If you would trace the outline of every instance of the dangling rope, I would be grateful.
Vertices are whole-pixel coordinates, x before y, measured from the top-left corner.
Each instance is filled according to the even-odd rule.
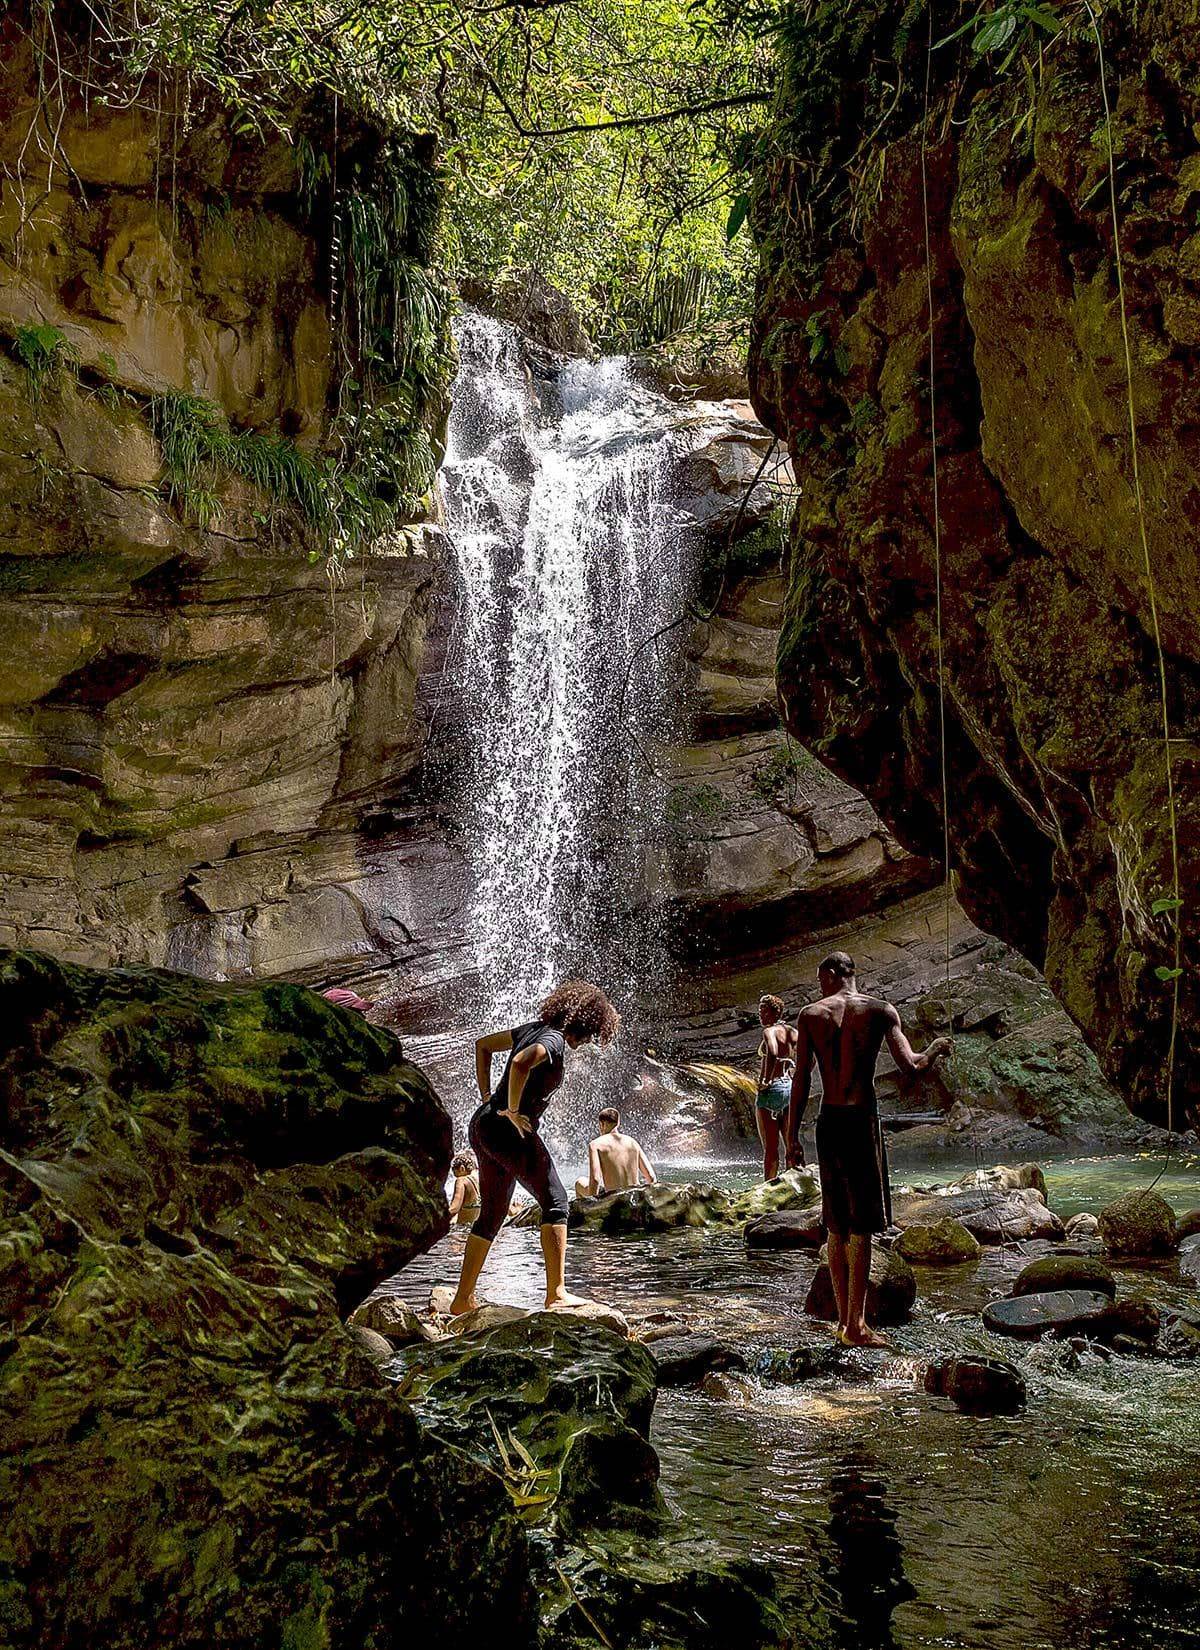
[[[1090,0],[1083,0],[1095,40],[1105,124],[1109,197],[1126,381],[1132,484],[1147,587],[1152,634],[1157,656],[1172,883],[1170,915],[1173,926],[1172,1006],[1166,1065],[1166,1104],[1168,1139],[1166,1156],[1153,1184],[1157,1184],[1170,1162],[1172,1142],[1174,1070],[1179,1018],[1182,942],[1182,905],[1176,805],[1172,767],[1168,687],[1165,656],[1161,635],[1156,586],[1149,543],[1141,482],[1133,384],[1133,367],[1123,270],[1110,102],[1108,94],[1104,51],[1098,20]]]
[[[936,659],[939,720],[939,746],[943,835],[945,1008],[948,1032],[953,1032],[951,972],[952,895],[951,874],[951,852],[946,721],[945,666],[943,624],[943,578],[940,509],[934,324],[935,320],[931,244],[927,157],[933,42],[933,4],[928,8],[928,37],[924,83],[924,106],[921,137],[921,177],[928,334],[928,365],[932,475],[935,590]]]

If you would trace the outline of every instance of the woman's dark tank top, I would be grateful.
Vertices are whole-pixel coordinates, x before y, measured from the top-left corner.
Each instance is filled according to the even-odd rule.
[[[506,1062],[500,1082],[494,1089],[489,1104],[492,1110],[504,1110],[507,1105],[508,1085],[513,1057],[524,1049],[539,1043],[545,1048],[548,1059],[533,1068],[528,1076],[518,1109],[536,1125],[544,1112],[551,1095],[563,1081],[566,1044],[561,1031],[536,1021],[513,1029],[513,1046]]]

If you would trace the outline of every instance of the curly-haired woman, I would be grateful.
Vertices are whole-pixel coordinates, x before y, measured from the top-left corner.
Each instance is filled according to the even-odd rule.
[[[469,1123],[469,1142],[478,1159],[481,1207],[466,1246],[459,1286],[450,1310],[456,1316],[476,1307],[475,1286],[493,1241],[505,1219],[517,1182],[541,1205],[541,1242],[546,1269],[546,1308],[576,1304],[564,1287],[568,1196],[537,1126],[551,1096],[563,1081],[565,1051],[586,1042],[611,1043],[619,1028],[619,1016],[602,990],[587,981],[564,981],[541,1005],[538,1021],[480,1037],[476,1043],[476,1075],[482,1102]],[[510,1050],[500,1084],[491,1090],[492,1056]]]

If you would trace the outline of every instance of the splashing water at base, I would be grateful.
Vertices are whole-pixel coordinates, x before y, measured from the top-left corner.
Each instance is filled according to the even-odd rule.
[[[638,648],[682,609],[687,523],[671,497],[673,467],[696,438],[679,432],[670,401],[635,384],[621,359],[561,363],[533,377],[519,336],[504,324],[468,313],[459,325],[460,368],[443,474],[459,604],[445,675],[462,731],[460,754],[472,887],[468,924],[480,979],[478,1013],[501,1026],[527,1018],[550,986],[567,973],[588,973],[619,999],[665,973],[666,955],[645,916],[643,856],[660,828],[665,795],[649,748],[670,726],[676,706],[669,640]]]

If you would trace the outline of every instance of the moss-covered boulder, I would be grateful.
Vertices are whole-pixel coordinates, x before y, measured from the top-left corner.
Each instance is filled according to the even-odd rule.
[[[980,1242],[961,1222],[948,1215],[931,1224],[915,1223],[902,1231],[894,1246],[895,1253],[901,1256],[911,1265],[940,1266],[958,1265],[978,1260],[982,1252]]]
[[[1089,1290],[1108,1295],[1110,1300],[1115,1298],[1117,1287],[1115,1278],[1104,1263],[1097,1258],[1083,1255],[1050,1255],[1034,1261],[1022,1269],[1013,1286],[1013,1297],[1067,1290]]]
[[[147,970],[92,972],[26,953],[0,953],[0,1085],[4,1121],[0,1173],[0,1296],[7,1325],[0,1352],[0,1592],[5,1646],[75,1644],[258,1647],[264,1644],[380,1647],[416,1642],[475,1643],[486,1613],[503,1605],[518,1645],[534,1642],[526,1542],[492,1481],[433,1440],[340,1322],[337,1308],[429,1244],[447,1225],[441,1184],[449,1149],[449,1121],[425,1079],[388,1037],[297,987],[227,988]]]
[[[739,1225],[769,1213],[802,1208],[819,1195],[819,1184],[811,1172],[803,1169],[791,1169],[738,1195],[703,1183],[660,1183],[618,1191],[595,1198],[575,1198],[571,1202],[570,1226],[611,1236],[653,1233],[677,1228]]]
[[[1100,1233],[1106,1253],[1115,1257],[1146,1258],[1168,1256],[1176,1250],[1177,1242],[1173,1207],[1159,1194],[1149,1190],[1129,1192],[1104,1208],[1098,1217]]]
[[[768,1570],[754,1563],[731,1567],[714,1562],[709,1534],[674,1521],[658,1489],[659,1462],[648,1436],[659,1375],[651,1350],[563,1312],[541,1312],[491,1330],[405,1350],[395,1364],[402,1390],[421,1419],[484,1470],[502,1479],[534,1532],[531,1544],[542,1603],[542,1650],[592,1650],[606,1643],[622,1650],[723,1650],[732,1632],[748,1650],[770,1650],[794,1642]]]

